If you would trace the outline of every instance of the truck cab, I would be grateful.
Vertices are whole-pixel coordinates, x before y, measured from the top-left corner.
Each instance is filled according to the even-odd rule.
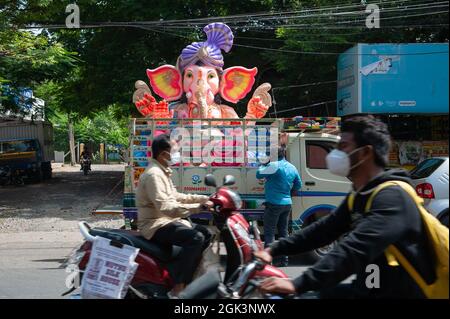
[[[49,178],[51,175],[51,168],[43,162],[43,153],[39,141],[36,139],[13,139],[9,140],[0,140],[0,166],[8,166],[15,171],[19,171],[21,175],[26,176],[31,179],[39,181],[44,178]]]
[[[8,166],[13,170],[19,170],[21,175],[38,182],[44,179],[48,179],[52,177],[52,173],[51,162],[54,156],[53,147],[53,128],[50,122],[38,121],[32,122],[24,120],[11,119],[9,120],[0,121],[0,166]]]
[[[327,168],[325,159],[328,153],[335,148],[339,140],[337,135],[318,132],[316,133],[302,133],[288,144],[287,151],[287,158],[298,170],[302,180],[302,188],[293,198],[293,207],[292,222],[293,230],[297,230],[312,223],[320,218],[325,216],[340,205],[342,201],[351,189],[351,183],[347,178],[338,176],[331,173]]]

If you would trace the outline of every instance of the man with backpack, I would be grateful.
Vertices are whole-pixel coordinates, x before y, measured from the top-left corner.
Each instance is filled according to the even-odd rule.
[[[322,298],[448,298],[448,229],[444,230],[432,216],[424,211],[411,186],[407,172],[399,169],[386,170],[390,145],[390,137],[386,124],[370,116],[356,116],[343,122],[341,129],[341,139],[336,149],[329,153],[326,160],[329,170],[334,174],[347,177],[353,182],[353,190],[335,211],[290,237],[276,242],[264,251],[256,252],[255,256],[267,262],[272,262],[272,256],[300,254],[331,243],[338,240],[336,247],[299,277],[291,281],[277,278],[266,279],[259,288],[264,292],[298,294],[314,291]],[[355,274],[356,278],[351,284],[341,284],[345,279]]]

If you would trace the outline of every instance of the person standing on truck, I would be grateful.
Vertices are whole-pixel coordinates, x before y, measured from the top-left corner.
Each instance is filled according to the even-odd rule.
[[[202,208],[210,209],[213,205],[208,196],[191,194],[182,194],[177,191],[171,179],[172,171],[170,167],[171,161],[171,143],[168,135],[162,134],[152,140],[152,159],[145,171],[140,177],[136,194],[136,205],[138,209],[138,229],[145,238],[163,246],[172,245],[181,246],[182,250],[175,261],[171,263],[173,277],[175,285],[171,292],[171,296],[177,296],[191,280],[204,250],[208,247],[212,236],[206,227],[194,224],[186,219],[192,214],[199,213]]]
[[[301,189],[302,183],[300,176],[296,167],[286,160],[286,150],[284,146],[278,147],[278,161],[268,163],[259,167],[256,174],[256,178],[261,179],[265,178],[265,207],[263,219],[264,225],[264,235],[265,247],[267,247],[274,241],[276,228],[278,231],[279,238],[283,238],[288,237],[288,224],[292,209],[292,200],[291,195]],[[288,266],[288,256],[283,256],[279,266]]]
[[[388,181],[400,181],[411,183],[407,172],[400,169],[387,170],[391,138],[386,124],[370,116],[357,116],[346,120],[342,123],[340,139],[336,149],[329,153],[326,159],[329,170],[336,175],[348,177],[352,182],[353,190],[335,211],[286,239],[281,240],[263,251],[254,254],[269,263],[273,256],[284,254],[300,254],[330,244],[339,239],[335,248],[300,276],[292,281],[270,278],[261,285],[261,290],[268,292],[293,293],[301,294],[311,291],[316,292],[319,298],[425,298],[424,294],[415,281],[401,265],[393,263],[392,256],[386,255],[386,249],[393,244],[408,260],[427,283],[433,283],[436,277],[432,262],[433,258],[419,209],[412,197],[399,185],[385,187],[372,195],[378,186]],[[340,284],[347,278],[356,273],[356,279],[350,284]],[[369,280],[371,274],[379,280]]]

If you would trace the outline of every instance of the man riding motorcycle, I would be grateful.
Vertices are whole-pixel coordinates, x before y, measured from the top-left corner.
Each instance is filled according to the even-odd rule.
[[[85,149],[81,154],[80,157],[81,161],[86,162],[88,166],[88,170],[91,171],[91,154],[89,150]],[[83,170],[83,166],[82,164],[80,170]]]
[[[340,239],[336,247],[302,275],[292,281],[278,278],[270,278],[261,284],[260,289],[264,292],[273,292],[289,294],[301,294],[311,291],[318,292],[319,298],[425,298],[423,291],[403,267],[390,262],[386,254],[387,248],[394,244],[407,258],[428,285],[436,280],[436,274],[433,268],[432,254],[418,209],[412,197],[399,186],[389,186],[377,193],[370,206],[370,210],[366,211],[370,196],[378,186],[388,181],[402,181],[409,183],[408,174],[401,170],[384,170],[388,162],[390,136],[385,124],[371,117],[358,116],[344,121],[341,128],[341,139],[336,150],[329,153],[327,163],[329,170],[334,174],[348,177],[353,183],[353,191],[334,212],[307,227],[301,231],[272,245],[264,251],[255,251],[255,256],[270,264],[273,256],[300,254]],[[379,271],[380,285],[375,289],[366,283],[367,278],[370,274],[367,270],[370,265],[375,265]],[[354,273],[357,278],[350,284],[340,283]],[[351,195],[354,199],[354,206],[348,204]]]
[[[170,168],[171,158],[171,144],[168,135],[160,135],[152,141],[152,160],[146,170],[140,177],[136,195],[136,204],[138,208],[138,229],[146,239],[162,245],[176,245],[183,248],[176,262],[173,263],[173,277],[176,284],[171,293],[173,297],[178,295],[192,279],[194,273],[203,252],[209,245],[212,236],[206,228],[200,225],[193,224],[185,218],[192,214],[199,213],[202,207],[211,208],[214,204],[209,201],[209,197],[204,195],[184,194],[177,192],[170,177],[172,172]]]

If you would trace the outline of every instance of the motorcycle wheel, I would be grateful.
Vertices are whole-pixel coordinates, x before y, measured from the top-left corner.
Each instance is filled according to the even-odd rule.
[[[89,169],[87,165],[84,165],[83,168],[84,175],[88,175],[88,173]]]

